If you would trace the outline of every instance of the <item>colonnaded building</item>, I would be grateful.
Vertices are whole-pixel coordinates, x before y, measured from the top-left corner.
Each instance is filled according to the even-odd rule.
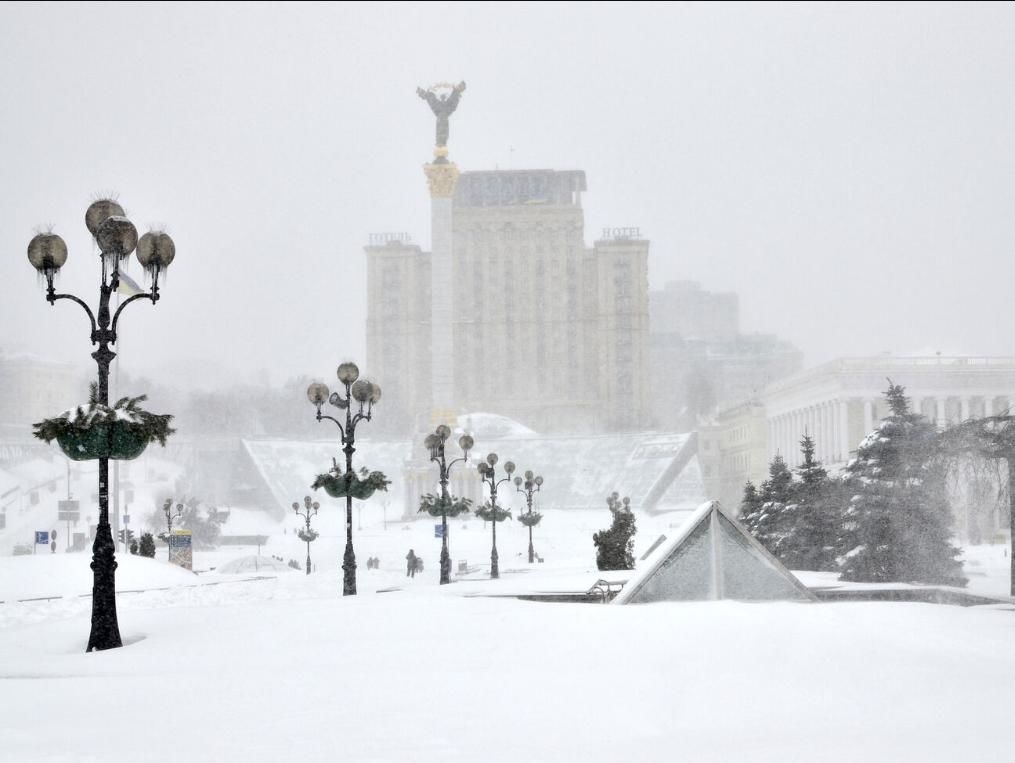
[[[702,470],[707,492],[728,506],[738,506],[747,480],[757,485],[767,478],[769,461],[779,454],[792,469],[801,462],[800,441],[805,434],[814,440],[816,457],[832,472],[842,469],[854,457],[861,441],[890,413],[884,395],[889,379],[905,387],[911,410],[921,413],[942,429],[968,419],[1010,412],[1015,404],[1015,357],[934,356],[924,357],[873,356],[840,358],[769,384],[755,396],[720,409],[712,424],[701,429],[699,443]],[[960,534],[969,535],[970,515],[957,506]],[[1005,526],[1002,516],[993,517],[989,531]]]
[[[586,189],[585,173],[578,170],[503,170],[459,172],[453,163],[426,164],[432,204],[432,248],[427,252],[403,234],[374,234],[365,250],[368,262],[367,366],[385,390],[384,429],[395,434],[421,431],[464,412],[484,411],[507,416],[541,432],[591,433],[645,430],[650,420],[648,385],[648,243],[636,228],[607,229],[591,246],[586,244],[582,194]]]

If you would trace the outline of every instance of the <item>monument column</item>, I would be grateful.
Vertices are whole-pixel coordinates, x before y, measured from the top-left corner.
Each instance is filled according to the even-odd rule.
[[[432,162],[424,165],[431,201],[431,425],[444,423],[455,426],[457,413],[454,385],[455,375],[453,345],[454,292],[453,243],[453,197],[459,173],[457,166],[448,160],[449,118],[456,110],[466,86],[463,81],[457,84],[442,82],[425,89],[417,88],[417,95],[427,103],[436,118],[434,157]]]
[[[454,377],[453,326],[454,311],[453,274],[453,194],[459,174],[457,166],[445,159],[444,163],[430,163],[423,166],[431,197],[431,360],[432,418],[438,419],[431,424],[442,423],[455,424]],[[443,158],[439,153],[437,159]]]

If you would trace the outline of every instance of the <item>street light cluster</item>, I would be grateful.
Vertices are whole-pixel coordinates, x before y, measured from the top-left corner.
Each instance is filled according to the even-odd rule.
[[[526,471],[524,480],[519,476],[514,478],[517,492],[523,493],[526,497],[527,513],[520,516],[520,521],[529,528],[528,561],[531,565],[534,561],[534,549],[532,539],[532,529],[542,518],[541,514],[532,510],[533,494],[540,491],[544,479],[540,476],[535,476],[532,471]]]
[[[458,463],[467,462],[474,443],[473,436],[464,433],[457,441],[463,456],[448,462],[446,458],[446,444],[451,435],[451,429],[443,423],[424,439],[424,445],[429,451],[431,460],[438,465],[441,495],[435,504],[432,496],[425,496],[421,511],[425,508],[433,514],[439,514],[442,520],[441,531],[442,543],[440,584],[449,584],[451,563],[448,547],[447,518],[469,510],[471,502],[466,499],[454,500],[447,489],[451,467]],[[510,481],[516,469],[514,462],[506,461],[502,467],[507,476],[498,479],[495,468],[499,462],[499,454],[491,453],[476,466],[481,480],[489,489],[489,503],[475,508],[476,515],[492,524],[491,578],[499,578],[499,557],[496,545],[496,524],[512,516],[510,510],[497,506],[499,486],[505,482]],[[531,471],[526,471],[524,483],[520,476],[514,479],[517,490],[527,494],[528,512],[520,517],[521,521],[529,527],[529,563],[534,561],[531,527],[542,517],[532,510],[532,498],[534,493],[539,491],[543,481],[542,477],[535,477]]]
[[[357,478],[352,468],[352,456],[355,451],[355,432],[357,424],[362,420],[371,421],[372,408],[381,398],[381,387],[374,382],[360,378],[358,365],[351,362],[344,362],[337,368],[337,378],[346,391],[344,396],[337,392],[330,392],[327,386],[318,382],[312,383],[307,389],[307,397],[316,408],[316,421],[330,420],[339,427],[346,460],[345,479],[348,486]],[[343,561],[343,595],[356,595],[356,565],[352,539],[352,491],[346,488],[345,495],[347,502],[346,531],[346,543]],[[323,414],[322,409],[325,402],[345,412],[345,424],[335,417]],[[359,405],[353,414],[354,404]]]
[[[297,501],[291,505],[297,515],[304,518],[306,527],[297,531],[297,536],[307,544],[306,574],[311,575],[310,543],[319,537],[319,533],[311,528],[311,518],[317,514],[319,507],[319,503],[312,500],[310,496],[304,496],[304,511],[300,512],[300,505]]]
[[[108,381],[110,364],[116,353],[109,347],[116,344],[118,320],[126,306],[140,299],[149,299],[154,305],[159,299],[159,279],[175,258],[175,245],[171,237],[162,231],[152,230],[139,237],[135,227],[118,203],[109,199],[100,199],[91,204],[85,212],[85,224],[97,244],[101,260],[99,307],[96,313],[81,299],[71,294],[58,294],[55,289],[55,278],[67,261],[68,250],[63,238],[51,232],[40,233],[32,238],[27,247],[28,261],[46,281],[46,300],[52,304],[61,299],[70,300],[83,308],[90,322],[90,340],[97,348],[91,355],[98,365],[97,403],[108,406]],[[99,519],[93,546],[93,586],[91,628],[87,651],[102,650],[121,646],[115,603],[115,548],[108,515],[109,456],[99,456]],[[135,250],[137,259],[151,279],[150,292],[132,295],[110,316],[110,297],[120,286],[120,267]]]
[[[64,239],[52,232],[38,233],[27,245],[28,260],[46,282],[46,300],[52,304],[63,298],[83,307],[89,321],[91,343],[98,346],[92,354],[98,369],[95,403],[109,407],[109,367],[116,354],[110,347],[116,344],[119,318],[127,305],[144,298],[155,304],[160,299],[159,282],[176,256],[174,240],[162,230],[151,230],[140,236],[118,202],[103,198],[89,205],[84,220],[99,249],[101,265],[99,305],[94,313],[87,303],[73,294],[56,293],[55,280],[69,255]],[[335,465],[336,477],[329,484],[346,497],[346,543],[343,561],[343,595],[356,595],[356,565],[352,539],[352,497],[364,498],[377,489],[386,489],[388,482],[379,471],[359,479],[352,468],[356,428],[362,420],[371,421],[373,407],[382,398],[380,385],[361,377],[356,363],[344,362],[336,369],[341,391],[332,392],[324,383],[314,382],[307,389],[307,398],[315,406],[317,421],[330,420],[339,427],[345,460],[344,475]],[[93,587],[91,628],[87,651],[102,650],[122,646],[115,603],[115,548],[110,527],[108,506],[109,458],[119,457],[108,450],[94,456],[99,462],[99,517],[93,548]],[[448,491],[449,474],[454,464],[467,462],[475,440],[466,433],[457,440],[463,456],[447,461],[445,448],[452,429],[442,424],[424,440],[432,461],[438,465],[441,488],[439,511],[442,521],[441,584],[449,583],[451,562],[448,547],[447,517],[469,510],[471,502],[466,499],[453,501]],[[504,463],[505,478],[496,478],[497,453],[491,453],[478,466],[479,476],[490,489],[490,504],[476,509],[478,515],[493,522],[491,578],[499,578],[495,525],[511,514],[497,506],[497,488],[516,471],[513,462]],[[109,297],[120,288],[120,268],[134,254],[151,281],[149,291],[131,295],[111,314]],[[307,543],[307,574],[311,571],[310,542],[319,536],[310,526],[311,517],[317,514],[320,505],[308,496],[292,507],[307,525],[298,536]],[[514,479],[519,492],[527,492],[530,537],[529,562],[534,561],[531,537],[532,493],[538,491],[543,480],[527,471],[525,481]],[[174,520],[180,517],[183,506],[168,500],[163,508],[170,537]],[[325,402],[345,413],[344,421],[322,411]]]
[[[430,460],[438,465],[441,488],[440,511],[442,522],[442,547],[440,559],[440,585],[450,583],[451,563],[448,542],[447,515],[455,516],[470,507],[466,500],[453,505],[448,489],[450,470],[456,463],[468,461],[469,453],[475,443],[471,435],[465,434],[459,438],[458,444],[463,453],[463,457],[446,462],[445,445],[452,432],[447,425],[441,424],[423,441],[430,454]]]
[[[496,544],[496,527],[498,522],[510,517],[510,510],[497,508],[497,492],[500,484],[510,481],[516,467],[514,463],[510,461],[505,462],[503,469],[507,476],[499,479],[496,475],[496,465],[500,459],[497,453],[489,453],[484,463],[480,462],[477,467],[481,480],[488,486],[490,494],[490,504],[477,510],[477,514],[483,519],[491,522],[492,526],[491,578],[495,579],[499,578],[499,559]]]

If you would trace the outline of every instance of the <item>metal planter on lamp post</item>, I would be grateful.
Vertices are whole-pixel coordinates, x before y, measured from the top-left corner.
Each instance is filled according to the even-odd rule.
[[[71,294],[57,294],[53,280],[67,259],[67,246],[59,235],[48,233],[37,234],[28,245],[28,260],[47,281],[46,299],[52,304],[61,299],[67,299],[81,306],[87,315],[91,326],[90,342],[98,347],[92,354],[98,368],[95,402],[109,408],[109,365],[116,355],[109,345],[116,345],[118,320],[126,306],[140,299],[149,299],[154,305],[159,299],[159,278],[175,257],[175,244],[165,232],[150,231],[139,238],[135,227],[115,200],[102,199],[91,204],[86,212],[85,222],[99,249],[102,268],[98,312],[94,313],[85,301]],[[111,649],[122,646],[116,610],[115,589],[115,547],[109,522],[109,455],[97,456],[99,477],[99,518],[93,548],[93,582],[91,627],[87,651]],[[111,315],[110,297],[120,287],[120,265],[136,250],[136,257],[151,278],[151,291],[130,296]]]

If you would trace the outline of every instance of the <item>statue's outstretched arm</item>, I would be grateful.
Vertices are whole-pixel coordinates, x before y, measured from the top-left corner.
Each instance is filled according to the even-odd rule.
[[[425,100],[427,96],[427,91],[420,87],[417,87],[416,92],[417,96]]]
[[[460,93],[462,92],[466,89],[466,85],[465,81],[461,81],[458,85],[454,87],[454,90]]]

